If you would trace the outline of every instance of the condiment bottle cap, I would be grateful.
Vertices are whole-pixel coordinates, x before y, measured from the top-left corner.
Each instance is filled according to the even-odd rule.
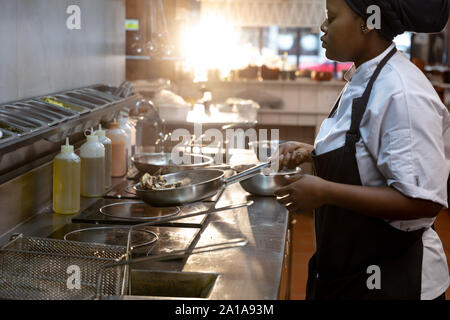
[[[94,135],[88,135],[87,138],[87,142],[98,142],[99,140],[98,141],[98,136]]]
[[[69,139],[67,136],[66,140],[66,144],[61,146],[61,152],[66,153],[73,153],[74,151],[74,146],[70,145],[69,143]]]
[[[110,124],[110,129],[115,129],[120,128],[120,124],[117,122],[113,122],[111,123]]]
[[[105,137],[106,135],[106,133],[104,129],[103,131],[100,123],[99,125],[99,129],[95,132],[95,136],[96,135],[100,137]]]

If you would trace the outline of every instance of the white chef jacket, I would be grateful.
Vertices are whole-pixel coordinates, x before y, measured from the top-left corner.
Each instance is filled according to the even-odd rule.
[[[450,115],[429,81],[419,69],[414,66],[403,52],[398,51],[385,65],[374,84],[368,104],[360,126],[361,139],[356,145],[356,157],[363,186],[392,186],[408,197],[430,200],[447,207],[447,180],[450,169]],[[362,95],[379,62],[394,48],[393,44],[377,57],[364,63],[357,70],[354,65],[345,75],[347,82],[339,106],[333,117],[325,120],[315,141],[315,149],[317,156],[339,148],[345,145],[345,134],[349,130],[351,121],[352,101]],[[436,232],[430,228],[434,222],[435,218],[425,218],[407,221],[388,221],[393,227],[406,231],[411,231],[426,227],[422,238],[424,250],[423,254],[421,298],[425,300],[437,298],[449,287],[450,281],[448,268],[443,246]]]

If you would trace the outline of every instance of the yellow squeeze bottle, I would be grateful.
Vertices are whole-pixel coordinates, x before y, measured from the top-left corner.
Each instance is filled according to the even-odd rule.
[[[61,146],[61,152],[54,158],[53,165],[53,209],[55,213],[64,214],[72,214],[77,213],[80,209],[80,178],[81,162],[79,157],[74,152],[74,147],[68,143],[70,139],[66,138],[66,144]]]

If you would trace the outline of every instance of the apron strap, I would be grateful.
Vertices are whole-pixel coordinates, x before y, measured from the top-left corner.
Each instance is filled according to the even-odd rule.
[[[346,152],[356,153],[355,144],[360,140],[360,134],[359,127],[368,104],[372,90],[374,84],[380,73],[383,68],[387,63],[394,55],[398,50],[394,47],[389,53],[378,65],[374,73],[371,77],[367,86],[362,96],[353,100],[352,109],[351,122],[350,129],[347,131],[346,136],[345,148]]]
[[[344,88],[339,95],[339,96],[335,104],[328,117],[328,118],[332,118],[335,114],[342,98],[345,88]]]

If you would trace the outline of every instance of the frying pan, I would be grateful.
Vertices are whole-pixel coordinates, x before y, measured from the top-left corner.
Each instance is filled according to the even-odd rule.
[[[240,183],[244,190],[254,195],[261,196],[274,196],[275,191],[279,188],[284,186],[288,184],[284,176],[292,176],[301,173],[301,168],[299,167],[295,169],[287,169],[277,172],[272,172],[269,174],[260,173],[246,180],[240,181]],[[239,172],[243,170],[244,166],[238,166],[233,168],[235,170]]]
[[[270,166],[270,162],[266,162],[245,170],[231,177],[225,179],[225,171],[216,169],[200,169],[184,171],[169,174],[161,176],[170,184],[177,182],[187,178],[191,183],[180,187],[168,189],[150,190],[143,189],[140,182],[132,187],[136,192],[137,196],[147,203],[153,206],[174,206],[202,200],[209,198],[216,194],[219,190],[229,185],[252,177],[258,174],[261,170]]]
[[[198,154],[191,154],[189,155],[191,159],[190,164],[175,164],[172,160],[171,153],[143,153],[134,155],[131,159],[138,170],[142,173],[148,173],[152,175],[161,169],[163,174],[165,174],[205,167],[213,163],[213,158],[204,155]]]

